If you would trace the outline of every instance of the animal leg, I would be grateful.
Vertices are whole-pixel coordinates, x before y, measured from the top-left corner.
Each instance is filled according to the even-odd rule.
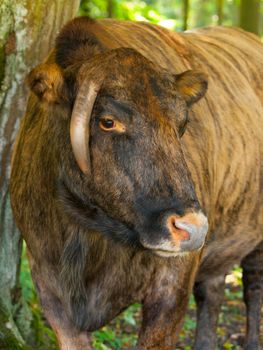
[[[263,298],[263,241],[256,247],[257,248],[244,258],[242,262],[243,274],[243,289],[244,291],[243,296],[246,306],[247,320],[246,335],[244,347],[245,350],[259,350],[260,348],[259,340],[260,330],[261,310]]]
[[[57,337],[60,349],[61,350],[91,350],[93,349],[91,345],[89,336],[87,332],[78,332],[71,329],[63,328],[60,323],[53,319],[52,320],[49,316],[49,321]]]
[[[191,292],[195,275],[197,263],[194,259],[198,256],[196,255],[192,261],[187,258],[179,260],[179,266],[172,262],[169,269],[160,270],[155,278],[155,282],[151,284],[151,288],[148,292],[143,302],[143,320],[140,332],[137,350],[174,350],[177,338],[181,328],[188,305],[189,296]]]
[[[43,311],[50,325],[56,334],[59,345],[60,350],[92,350],[90,339],[88,332],[77,329],[72,323],[69,319],[59,299],[55,297],[50,293],[42,287],[40,289],[38,284],[37,286]]]
[[[223,302],[224,294],[225,276],[219,276],[219,277],[210,279],[200,282],[196,282],[194,289],[194,294],[197,305],[197,324],[194,349],[197,350],[212,350],[216,348],[216,331],[219,313],[222,302]]]
[[[180,300],[180,305],[179,309],[175,300],[161,300],[148,304],[144,304],[143,309],[143,320],[142,327],[140,332],[138,346],[135,350],[173,350],[175,347],[177,336],[180,330],[183,319],[187,308],[188,299],[186,296],[185,300]]]
[[[43,311],[46,318],[56,335],[59,345],[60,350],[93,350],[88,332],[76,328],[69,318],[64,306],[59,297],[52,291],[50,286],[57,286],[57,280],[51,270],[48,274],[44,272],[44,277],[35,264],[34,259],[27,248],[27,253],[31,269],[32,278],[35,284]],[[59,290],[58,285],[56,290]]]

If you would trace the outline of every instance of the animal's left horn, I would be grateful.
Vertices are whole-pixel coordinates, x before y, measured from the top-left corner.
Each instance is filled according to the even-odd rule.
[[[100,85],[90,80],[86,79],[81,84],[75,101],[72,113],[70,127],[70,135],[71,143],[74,155],[77,163],[83,173],[87,174],[90,170],[89,140],[89,128],[90,120],[93,108],[100,86]]]

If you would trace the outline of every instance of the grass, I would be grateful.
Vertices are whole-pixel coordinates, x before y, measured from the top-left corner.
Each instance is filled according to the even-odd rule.
[[[236,267],[226,279],[225,300],[219,318],[219,323],[217,332],[218,336],[218,349],[241,350],[245,331],[245,308],[242,299],[242,272],[240,268]],[[134,304],[127,309],[108,325],[93,333],[93,345],[96,350],[123,350],[133,348],[136,344],[139,329],[141,321],[141,304]],[[33,312],[33,321],[34,329],[38,332],[37,337],[38,341],[34,348],[37,350],[47,350],[46,344],[49,344],[48,350],[58,350],[54,334],[47,325],[42,316],[35,290],[32,282],[27,259],[24,250],[23,252],[20,281],[21,281],[23,296]],[[196,324],[195,311],[195,303],[192,295],[189,302],[189,307],[179,339],[178,344],[176,349],[189,350],[192,348]],[[262,330],[262,339],[263,337],[263,328]]]

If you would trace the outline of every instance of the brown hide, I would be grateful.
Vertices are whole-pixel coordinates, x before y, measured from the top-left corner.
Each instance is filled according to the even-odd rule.
[[[42,102],[35,96],[30,96],[27,112],[20,129],[14,153],[11,182],[11,196],[15,217],[29,250],[32,272],[45,313],[58,336],[62,349],[91,349],[84,330],[91,331],[105,324],[133,301],[143,302],[143,323],[137,350],[172,350],[180,327],[199,263],[201,252],[194,252],[180,257],[165,259],[102,239],[96,232],[89,232],[68,217],[58,204],[56,181],[62,168],[67,170],[73,181],[72,186],[85,191],[86,179],[76,166],[69,139],[69,125],[72,107],[70,100],[75,97],[75,91],[55,90],[60,84],[61,73],[54,73],[50,88],[54,93],[47,89],[49,83],[37,85],[35,92]],[[209,87],[206,96],[191,108],[187,128],[181,140],[184,156],[192,177],[198,198],[208,217],[210,228],[208,240],[204,250],[197,280],[201,282],[207,278],[224,275],[234,263],[238,263],[263,240],[262,190],[263,186],[263,127],[263,91],[263,44],[254,36],[238,29],[224,28],[209,28],[178,34],[148,23],[119,22],[112,20],[93,21],[85,19],[79,19],[64,28],[57,45],[47,61],[54,68],[57,64],[70,82],[75,68],[92,56],[115,48],[126,47],[135,49],[151,61],[172,73],[178,74],[190,69],[201,71],[209,77]],[[29,83],[34,91],[34,85],[29,75]],[[86,33],[86,39],[82,40],[81,33]],[[78,36],[81,44],[74,43]],[[89,212],[81,208],[88,217]]]
[[[263,225],[262,199],[259,195],[263,186],[263,176],[262,153],[263,148],[262,111],[263,91],[262,87],[263,71],[263,47],[259,39],[254,35],[235,28],[213,27],[194,30],[180,34],[172,32],[160,27],[146,23],[122,22],[107,19],[99,21],[89,21],[89,31],[105,50],[121,47],[132,47],[149,59],[174,73],[180,73],[188,69],[196,69],[207,74],[209,78],[209,88],[205,97],[194,107],[190,117],[190,123],[182,140],[185,148],[187,162],[191,172],[200,201],[208,214],[211,236],[208,240],[217,242],[210,244],[204,254],[203,262],[204,273],[212,272],[214,274],[215,269],[220,273],[229,269],[233,262],[237,262],[262,240],[262,234],[258,235],[259,227]],[[223,267],[221,259],[223,253],[225,257]],[[219,261],[222,269],[218,269]]]

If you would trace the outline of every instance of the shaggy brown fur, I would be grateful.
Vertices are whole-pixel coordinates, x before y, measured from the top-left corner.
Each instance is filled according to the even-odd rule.
[[[78,350],[91,348],[86,332],[99,328],[136,300],[143,303],[143,322],[137,349],[172,350],[184,315],[189,294],[196,277],[195,294],[198,306],[198,325],[195,349],[214,349],[217,318],[224,282],[224,276],[233,264],[242,262],[244,269],[245,298],[248,308],[248,325],[246,349],[259,349],[258,340],[261,301],[263,292],[262,249],[263,231],[262,192],[263,186],[263,130],[262,126],[263,106],[263,46],[255,36],[237,29],[223,28],[208,28],[180,34],[173,33],[155,25],[109,20],[94,21],[79,17],[66,25],[57,38],[56,46],[48,61],[31,72],[28,79],[31,89],[38,97],[30,95],[26,116],[22,123],[14,152],[10,190],[15,217],[28,247],[32,272],[46,316],[57,334],[62,349]],[[154,245],[168,236],[162,224],[165,216],[172,212],[182,216],[190,210],[198,211],[201,205],[208,217],[210,229],[200,266],[200,250],[175,257],[162,258],[143,248],[140,243],[142,239]],[[69,125],[72,108],[80,85],[86,77],[103,82],[95,104],[90,125],[89,143],[91,166],[90,173],[86,176],[79,170],[73,155],[69,138]],[[99,116],[116,115],[128,131],[123,134],[102,135],[98,130]],[[205,97],[191,107],[206,91],[206,76],[209,76],[209,88]],[[179,74],[190,68],[204,73]]]

